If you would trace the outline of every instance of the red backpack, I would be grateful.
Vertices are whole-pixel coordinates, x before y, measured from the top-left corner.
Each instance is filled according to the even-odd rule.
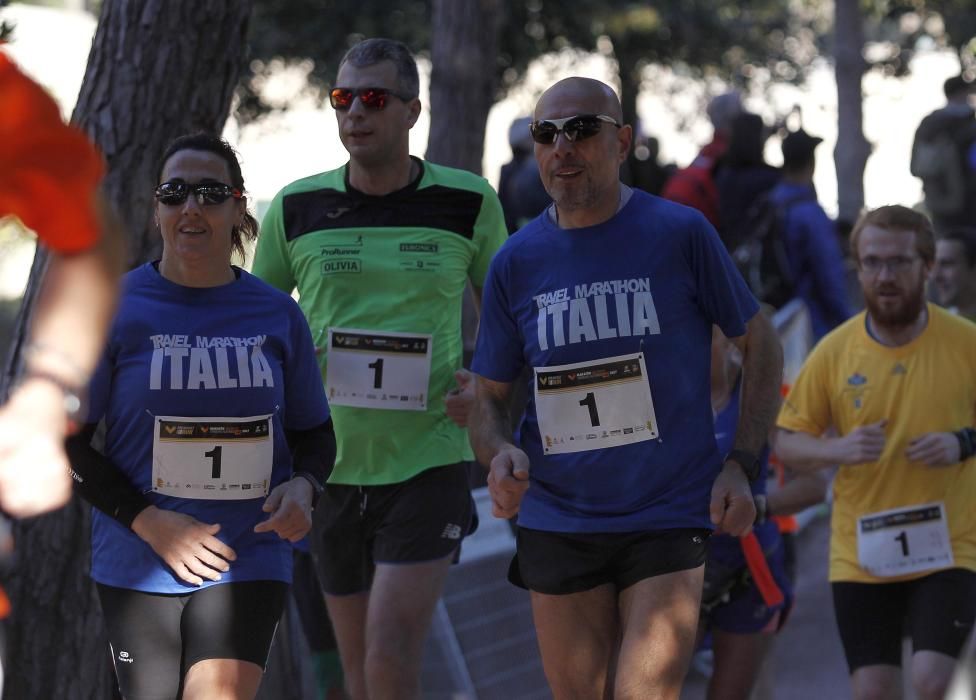
[[[662,191],[661,196],[672,201],[692,207],[700,211],[714,227],[719,228],[719,196],[713,175],[718,159],[700,154],[689,166],[678,170],[668,179]]]

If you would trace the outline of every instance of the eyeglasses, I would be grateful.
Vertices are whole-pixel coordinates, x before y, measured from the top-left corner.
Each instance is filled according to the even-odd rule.
[[[401,94],[385,88],[375,87],[353,88],[333,87],[329,94],[331,106],[338,111],[347,111],[352,105],[353,101],[357,96],[365,109],[376,111],[380,111],[386,108],[388,97],[395,97],[405,102],[414,99],[410,96]]]
[[[160,184],[155,191],[155,199],[165,205],[174,206],[184,204],[191,192],[200,206],[218,205],[224,202],[229,198],[240,199],[243,195],[241,191],[226,184],[213,182],[207,182],[192,184],[182,182],[173,181]]]
[[[860,259],[859,264],[862,270],[869,274],[878,274],[884,267],[894,274],[904,273],[909,270],[919,258],[918,256],[896,256],[884,259],[872,256]]]
[[[612,117],[602,114],[594,115],[578,115],[570,117],[535,121],[530,124],[530,130],[534,141],[539,144],[548,145],[555,143],[559,134],[563,133],[568,141],[573,142],[581,141],[592,137],[599,133],[603,123],[608,123],[620,129],[621,125]]]

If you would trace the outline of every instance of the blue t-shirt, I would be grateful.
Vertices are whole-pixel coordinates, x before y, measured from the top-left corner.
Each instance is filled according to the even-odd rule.
[[[740,413],[740,395],[741,381],[737,381],[728,403],[715,418],[715,438],[720,454],[724,455],[732,450]],[[708,556],[718,560],[729,566],[746,566],[745,558],[738,538],[725,534],[717,534],[710,538]],[[779,538],[779,531],[775,522],[770,519],[752,528],[763,550],[768,550]],[[769,471],[769,448],[766,444],[760,454],[760,470],[758,478],[751,484],[752,496],[765,494]]]
[[[262,510],[264,496],[239,500],[184,498],[154,492],[153,473],[155,416],[198,418],[232,418],[272,416],[273,458],[268,492],[290,477],[293,465],[283,429],[309,429],[326,421],[330,415],[308,326],[297,304],[290,297],[240,269],[234,282],[211,288],[189,288],[167,281],[150,262],[129,273],[124,279],[120,307],[109,334],[106,350],[90,386],[89,422],[106,421],[105,455],[155,507],[185,513],[207,524],[221,524],[217,537],[234,549],[238,556],[220,582],[259,580],[291,581],[292,545],[274,533],[253,533],[254,526],[270,516]],[[107,515],[93,509],[92,538],[92,578],[107,585],[157,593],[184,593],[197,588],[182,582],[142,539]],[[201,439],[196,445],[212,459],[200,458],[200,464],[216,466],[212,445]],[[224,463],[225,475],[233,473],[234,463]],[[214,475],[208,472],[201,477],[202,483]]]
[[[523,368],[571,364],[643,352],[659,435],[657,439],[593,450],[545,455],[539,431],[532,380],[518,439],[531,460],[530,485],[519,510],[520,526],[557,532],[619,532],[674,528],[711,528],[708,510],[710,489],[722,463],[714,441],[709,382],[711,326],[717,323],[728,337],[740,337],[759,307],[710,224],[697,211],[636,190],[622,210],[602,225],[577,229],[560,229],[545,212],[509,239],[494,258],[484,289],[480,330],[472,368],[477,374],[498,382],[515,382]]]
[[[817,201],[813,186],[781,182],[770,193],[771,200],[781,204],[792,201],[786,212],[785,228],[783,233],[787,257],[794,280],[795,295],[807,306],[815,341],[849,318],[853,313],[848,294],[844,259],[833,224]]]

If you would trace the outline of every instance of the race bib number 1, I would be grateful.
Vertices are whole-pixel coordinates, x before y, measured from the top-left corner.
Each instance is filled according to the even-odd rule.
[[[658,431],[643,353],[574,364],[535,368],[535,400],[540,433],[545,454],[569,453],[624,445],[658,438]]]
[[[330,328],[327,346],[326,392],[330,404],[366,408],[423,411],[427,409],[431,361],[432,336],[390,332],[379,332],[350,329]]]
[[[858,560],[865,571],[877,577],[890,577],[933,570],[953,566],[954,560],[948,530],[944,503],[938,502],[868,514],[858,519],[857,532]]]
[[[181,417],[160,416],[155,418],[153,449],[152,491],[170,496],[198,499],[239,500],[263,497],[268,494],[273,464],[273,444],[271,415],[241,418]]]

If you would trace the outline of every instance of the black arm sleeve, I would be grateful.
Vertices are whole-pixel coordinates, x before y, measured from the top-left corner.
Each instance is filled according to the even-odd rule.
[[[286,437],[293,457],[293,472],[310,475],[320,486],[325,484],[332,472],[337,452],[337,444],[331,417],[324,423],[306,430],[285,430]]]
[[[76,490],[90,504],[128,528],[137,515],[151,504],[128,480],[122,472],[106,457],[92,447],[91,441],[96,429],[96,424],[86,424],[79,432],[66,439],[65,446],[71,466],[71,470]]]

